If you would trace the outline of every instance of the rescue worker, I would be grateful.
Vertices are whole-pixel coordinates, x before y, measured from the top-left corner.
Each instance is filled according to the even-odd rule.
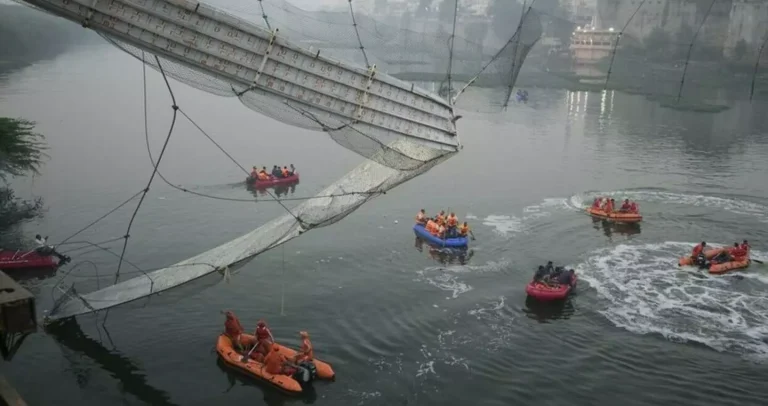
[[[267,349],[268,353],[264,360],[265,367],[267,372],[273,375],[285,374],[287,375],[289,371],[287,369],[284,365],[287,360],[286,360],[285,356],[281,354],[277,345],[273,345]],[[271,351],[268,350],[271,348]]]
[[[629,211],[633,213],[637,213],[638,211],[638,206],[634,201],[630,203],[630,206]]]
[[[471,231],[469,227],[467,222],[464,222],[459,228],[459,235],[462,237],[467,237],[468,234],[472,232]]]
[[[255,166],[254,165],[250,174],[251,179],[257,179],[258,177],[258,172],[259,172],[257,167]]]
[[[295,172],[295,168],[293,164],[289,164],[290,168],[289,175],[292,176],[294,175],[296,171]]]
[[[225,313],[226,318],[225,323],[225,335],[231,339],[233,346],[237,351],[242,351],[243,347],[241,341],[241,335],[244,330],[242,326],[237,318],[230,310]]]
[[[313,347],[309,338],[309,334],[305,331],[301,331],[299,334],[301,338],[302,342],[301,347],[294,358],[294,362],[298,364],[299,363],[306,361],[310,362],[314,360]]]
[[[706,246],[706,242],[702,241],[702,242],[694,247],[691,254],[691,257],[695,259],[700,255],[705,253],[704,250]]]
[[[284,166],[281,171],[282,177],[285,178],[289,176],[289,172],[286,166]]]
[[[458,219],[455,214],[453,212],[447,217],[446,222],[448,237],[452,237],[451,238],[455,237],[457,233]]]
[[[736,242],[733,247],[729,248],[729,253],[733,260],[737,261],[741,261],[745,259],[748,253],[748,249],[745,249]]]
[[[256,338],[256,343],[257,349],[254,351],[267,355],[271,346],[274,342],[273,336],[270,330],[264,321],[260,320],[257,324],[257,327],[254,334]]]
[[[609,199],[605,206],[605,210],[603,210],[607,213],[611,213],[614,211],[615,205],[615,200],[613,199]]]
[[[416,223],[419,224],[426,226],[427,220],[426,216],[425,209],[421,209],[417,214],[416,219]]]
[[[596,197],[593,202],[592,207],[594,209],[599,209],[601,205],[602,198],[598,197]]]
[[[747,240],[743,240],[743,244],[742,242],[741,247],[742,248],[748,252],[750,249],[751,248]]]
[[[427,232],[433,235],[435,234],[435,230],[437,227],[437,225],[434,220],[430,219],[428,221],[427,219],[427,224],[424,228],[428,231]]]
[[[441,210],[437,217],[437,223],[440,224],[444,222],[445,218],[445,212],[442,210]]]
[[[437,235],[440,239],[446,240],[446,228],[444,224],[442,223],[438,226]]]
[[[628,199],[625,199],[619,211],[623,212],[627,212],[630,211],[631,207],[630,203]]]

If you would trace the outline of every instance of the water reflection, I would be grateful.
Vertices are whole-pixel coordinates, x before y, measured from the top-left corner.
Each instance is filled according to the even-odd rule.
[[[173,405],[167,392],[156,388],[147,383],[146,378],[141,369],[130,359],[115,350],[109,350],[99,342],[85,335],[75,318],[71,318],[45,326],[45,331],[55,338],[57,342],[70,350],[84,355],[92,359],[103,369],[107,371],[120,382],[121,389],[131,394],[143,402],[153,405]],[[68,356],[67,351],[62,352],[71,365],[70,370],[74,372],[77,381],[80,388],[85,388],[88,384],[90,376],[90,369],[80,365],[80,361],[75,357]]]
[[[282,406],[291,403],[295,403],[300,400],[305,404],[313,404],[317,399],[317,393],[314,387],[311,385],[304,389],[303,393],[300,397],[290,396],[282,392],[278,389],[262,381],[247,376],[241,373],[236,372],[228,367],[218,356],[216,364],[219,368],[226,376],[229,385],[224,393],[230,392],[238,382],[244,386],[256,388],[262,391],[264,403],[268,406]]]
[[[539,301],[529,296],[527,296],[523,311],[526,315],[528,317],[543,323],[553,320],[568,319],[574,314],[575,310],[570,295],[563,300],[545,302]]]
[[[428,248],[427,252],[430,257],[436,261],[444,265],[453,264],[457,264],[466,265],[474,254],[474,250],[467,248],[469,247],[460,248],[438,247],[433,246],[428,242],[419,237],[415,237],[414,247],[420,252],[424,252],[424,244]]]
[[[301,182],[297,182],[290,185],[278,185],[267,187],[257,187],[252,184],[246,183],[246,188],[251,192],[253,196],[257,198],[262,197],[262,198],[267,197],[267,198],[271,197],[268,192],[271,188],[271,191],[277,198],[286,197],[290,195],[293,196],[296,190],[296,186]]]
[[[641,233],[641,225],[638,223],[617,223],[598,218],[592,217],[593,228],[596,230],[602,230],[606,237],[611,238],[614,233],[626,236],[636,235]]]

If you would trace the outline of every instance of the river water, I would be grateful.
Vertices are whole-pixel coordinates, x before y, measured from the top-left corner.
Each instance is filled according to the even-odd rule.
[[[298,344],[297,330],[309,330],[318,357],[333,363],[338,381],[316,384],[313,396],[302,400],[320,405],[442,405],[446,404],[633,405],[759,405],[768,395],[768,269],[755,264],[745,273],[715,277],[675,267],[676,260],[697,241],[728,243],[747,238],[755,248],[755,258],[768,259],[768,210],[768,120],[765,105],[737,105],[717,115],[666,110],[640,96],[612,92],[592,93],[529,89],[530,101],[493,116],[468,114],[458,123],[465,150],[428,173],[368,203],[340,223],[311,232],[248,263],[226,281],[218,275],[137,304],[112,310],[104,327],[104,316],[82,316],[50,332],[31,335],[3,370],[29,404],[257,404],[279,405],[300,402],[227,371],[217,363],[213,345],[224,324],[220,310],[233,309],[248,328],[264,317],[281,343]],[[81,48],[0,78],[0,112],[35,120],[48,141],[50,158],[40,176],[13,182],[20,197],[43,196],[47,209],[44,217],[23,226],[27,236],[40,232],[59,242],[144,188],[151,170],[144,137],[141,63],[108,46]],[[171,81],[179,106],[245,166],[295,163],[302,175],[301,184],[284,192],[289,197],[310,197],[363,160],[320,134],[289,127],[254,113],[234,100],[212,96]],[[134,223],[126,258],[141,269],[167,266],[234,238],[283,213],[275,202],[231,202],[194,196],[171,189],[156,180]],[[253,196],[241,183],[244,174],[185,119],[179,119],[160,170],[171,182],[209,195],[245,199]],[[471,222],[476,238],[467,257],[454,261],[418,245],[411,229],[412,219],[419,208],[451,210]],[[64,284],[85,292],[111,283],[117,260],[101,250],[72,250],[73,262],[53,276],[24,282],[37,295],[40,314],[51,307],[56,284],[67,274]],[[526,300],[524,288],[536,266],[549,260],[573,266],[581,277],[575,296],[563,304],[548,307]],[[589,218],[581,210],[598,191],[637,200],[646,219],[639,228],[618,228]],[[149,70],[148,110],[151,149],[156,157],[168,130],[171,104],[160,75]],[[73,240],[96,242],[122,236],[135,206],[134,201]],[[125,265],[123,279],[138,273]],[[107,245],[120,252],[121,241]]]

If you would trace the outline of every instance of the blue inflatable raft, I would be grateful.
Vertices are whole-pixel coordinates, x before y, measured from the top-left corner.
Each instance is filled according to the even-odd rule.
[[[412,227],[416,235],[431,244],[440,247],[445,247],[456,248],[467,247],[468,243],[468,238],[464,237],[456,238],[450,238],[443,240],[430,234],[431,233],[427,232],[424,226],[420,224],[416,224]]]

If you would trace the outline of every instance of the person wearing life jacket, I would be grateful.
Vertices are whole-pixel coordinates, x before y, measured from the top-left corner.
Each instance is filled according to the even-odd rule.
[[[239,351],[243,351],[243,347],[241,343],[241,335],[244,330],[237,317],[230,310],[225,313],[226,318],[225,323],[225,334],[232,342],[235,349]]]
[[[257,327],[254,334],[256,338],[256,344],[257,348],[256,351],[262,353],[263,355],[267,355],[271,346],[274,342],[274,338],[270,330],[264,321],[260,320],[257,324]]]
[[[601,204],[601,200],[603,200],[599,197],[596,197],[593,202],[592,207],[594,209],[599,209]]]
[[[467,237],[468,233],[470,233],[471,232],[467,222],[464,222],[459,228],[459,235],[462,237]]]
[[[745,259],[748,254],[748,251],[749,250],[745,249],[736,242],[733,247],[729,248],[729,253],[731,257],[734,261],[741,261]]]
[[[441,239],[445,240],[446,238],[446,228],[444,224],[439,224],[437,234],[437,236]]]
[[[251,179],[257,179],[258,177],[258,172],[259,172],[256,166],[253,166],[252,170],[250,174]]]
[[[417,224],[421,224],[426,226],[427,220],[426,216],[425,209],[421,209],[417,214],[416,218],[416,222]]]
[[[266,168],[264,165],[260,171],[259,171],[258,175],[258,179],[261,180],[269,180],[269,175],[266,170]]]
[[[425,228],[426,231],[431,234],[434,234],[434,230],[436,229],[437,225],[434,221],[433,219],[429,218],[427,221]]]
[[[604,211],[607,213],[611,213],[614,211],[615,207],[615,200],[613,199],[611,199],[607,201]]]
[[[632,202],[630,203],[629,212],[633,213],[637,213],[638,211],[638,205],[634,202]]]
[[[310,362],[314,360],[314,356],[313,347],[311,341],[310,341],[308,332],[304,331],[299,332],[302,342],[301,347],[294,358],[294,362],[297,363],[306,362],[304,361]]]
[[[557,278],[557,282],[562,285],[569,285],[571,284],[573,280],[573,276],[575,272],[573,269],[567,270],[563,269],[563,271],[559,274]]]
[[[631,211],[630,210],[631,206],[629,201],[630,200],[626,199],[625,200],[620,208],[620,210],[618,211],[625,212]]]
[[[704,254],[704,250],[706,246],[706,242],[702,241],[702,242],[694,247],[691,253],[691,257],[695,259],[699,257],[699,255],[700,255]]]
[[[743,241],[740,247],[748,252],[749,252],[750,248],[751,248],[747,240],[743,240]]]
[[[283,179],[284,178],[286,178],[290,176],[289,172],[286,166],[284,166],[281,171]]]
[[[288,369],[284,365],[287,360],[286,360],[285,356],[280,353],[278,345],[271,345],[268,349],[268,353],[264,359],[265,371],[273,375],[288,374]]]
[[[293,164],[290,164],[289,167],[290,167],[289,176],[293,176],[294,175],[296,171],[295,172],[295,168]]]
[[[437,217],[437,223],[440,224],[444,222],[445,218],[445,212],[442,210],[441,210]]]
[[[279,167],[280,166],[274,165],[273,166],[271,173],[272,177],[276,178],[280,178],[282,175],[282,173]]]
[[[457,234],[457,227],[459,223],[458,220],[457,216],[453,212],[447,217],[446,221],[447,235],[450,237],[455,237]]]

